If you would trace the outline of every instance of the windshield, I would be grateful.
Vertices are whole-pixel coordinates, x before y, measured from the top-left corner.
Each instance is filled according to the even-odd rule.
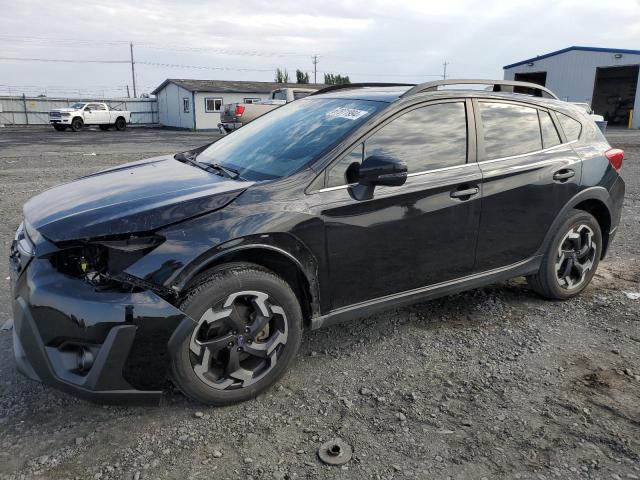
[[[318,158],[366,121],[375,113],[389,105],[383,102],[347,99],[308,98],[293,102],[273,110],[213,144],[196,157],[199,162],[218,164],[234,170],[243,178],[250,180],[268,180],[287,176],[299,170]]]
[[[87,104],[83,103],[73,103],[70,108],[77,109],[81,109]]]

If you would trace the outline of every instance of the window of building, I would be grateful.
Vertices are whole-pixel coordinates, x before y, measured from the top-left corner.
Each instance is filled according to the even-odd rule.
[[[494,159],[529,153],[542,149],[540,123],[538,118],[537,109],[525,106],[504,103],[490,102],[480,102],[480,111],[484,134],[484,146],[487,159]]]
[[[260,102],[263,99],[259,98],[244,98],[243,101],[243,103],[250,104],[252,104]]]
[[[218,112],[220,111],[223,104],[223,99],[221,98],[205,98],[205,112]]]
[[[580,135],[582,127],[580,123],[572,118],[564,114],[558,113],[557,115],[561,126],[567,138],[567,141],[572,141],[578,139]]]
[[[540,125],[542,136],[543,148],[549,148],[560,144],[561,140],[549,113],[544,111],[538,111],[540,121]]]
[[[185,113],[189,113],[190,111],[190,99],[186,97],[184,98],[183,99],[183,112]]]

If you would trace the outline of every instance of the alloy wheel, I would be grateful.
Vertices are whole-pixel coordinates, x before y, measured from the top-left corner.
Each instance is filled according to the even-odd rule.
[[[230,294],[220,306],[208,309],[202,316],[191,337],[190,344],[191,365],[196,376],[207,385],[215,389],[228,390],[248,387],[261,379],[275,367],[278,358],[287,343],[287,319],[284,309],[265,293],[256,291],[244,291]]]
[[[561,288],[568,290],[572,290],[581,286],[592,269],[596,259],[597,247],[593,230],[587,224],[581,224],[570,229],[564,237],[559,246],[556,259],[556,278]]]

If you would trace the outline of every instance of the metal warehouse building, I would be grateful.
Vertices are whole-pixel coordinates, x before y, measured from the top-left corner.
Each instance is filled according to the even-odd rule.
[[[305,85],[268,82],[234,81],[171,79],[167,79],[151,93],[157,96],[158,106],[159,123],[166,126],[196,130],[207,129],[216,129],[220,119],[220,109],[222,105],[230,103],[249,103],[261,100],[268,99],[271,91],[279,88],[294,87],[305,87]]]
[[[640,61],[640,50],[632,50],[574,46],[504,66],[504,79],[526,81],[546,86],[556,93],[558,97],[573,102],[589,102],[594,112],[604,116],[610,125],[628,125],[630,111],[635,111],[632,124],[633,128],[640,128],[640,95],[638,82]]]

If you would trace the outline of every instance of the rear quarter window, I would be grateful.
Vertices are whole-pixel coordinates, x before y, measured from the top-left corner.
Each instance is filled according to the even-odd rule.
[[[541,134],[542,132],[543,146],[545,148],[549,148],[560,144],[561,140],[554,124],[549,113],[545,111],[539,111]]]
[[[558,112],[557,116],[559,120],[561,127],[565,134],[567,141],[571,141],[576,140],[580,137],[582,127],[581,123],[566,115]]]

